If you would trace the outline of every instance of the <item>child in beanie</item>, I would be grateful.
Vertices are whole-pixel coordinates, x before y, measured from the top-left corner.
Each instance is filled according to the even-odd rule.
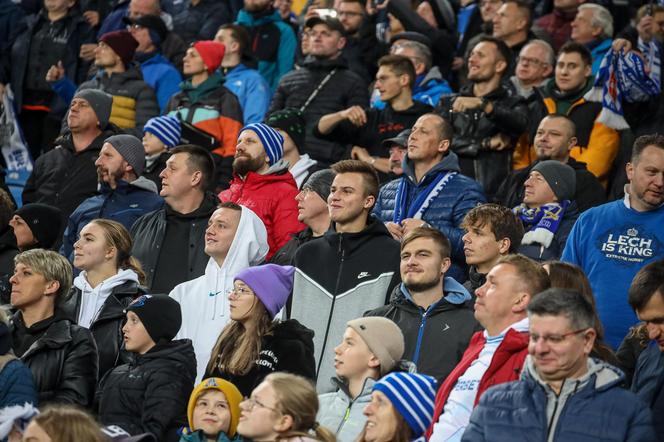
[[[180,144],[181,132],[181,126],[180,122],[176,117],[170,116],[158,116],[150,119],[145,125],[143,131],[144,135],[142,140],[145,151],[146,164],[143,173],[144,177],[154,182],[161,191],[161,179],[159,176],[166,166],[166,162],[170,156],[168,150]]]
[[[241,270],[234,278],[234,289],[228,294],[231,321],[222,331],[213,349],[206,370],[205,377],[219,377],[233,383],[245,397],[270,373],[278,371],[286,371],[313,379],[315,375],[313,348],[313,332],[294,320],[280,321],[274,319],[285,305],[292,291],[294,268],[290,266],[280,266],[273,263]]]
[[[175,442],[179,440],[178,430],[187,424],[187,400],[192,392],[196,371],[196,359],[191,341],[186,339],[173,341],[181,325],[180,303],[165,295],[141,295],[125,309],[127,321],[122,329],[126,350],[134,355],[129,362],[115,368],[107,374],[100,384],[99,417],[102,425],[116,425],[132,435],[150,432],[160,441]]]
[[[189,425],[183,432],[180,442],[233,442],[242,440],[236,431],[240,414],[239,404],[243,399],[242,395],[233,384],[220,378],[207,378],[196,386],[189,399],[187,414]]]

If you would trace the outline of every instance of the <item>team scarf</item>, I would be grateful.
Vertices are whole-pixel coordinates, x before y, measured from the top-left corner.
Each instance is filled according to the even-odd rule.
[[[602,102],[602,109],[597,121],[615,130],[622,130],[630,127],[624,118],[623,102],[633,103],[645,101],[661,93],[660,81],[661,75],[659,46],[653,41],[645,43],[639,39],[638,49],[643,54],[643,58],[632,51],[626,52],[622,49],[619,53],[609,49],[605,55],[597,73],[593,88],[583,97],[589,101]]]
[[[394,213],[393,218],[393,222],[399,224],[406,218],[422,219],[423,214],[429,206],[431,202],[442,190],[446,185],[458,172],[449,171],[444,174],[440,174],[421,192],[417,196],[411,204],[408,204],[408,191],[409,181],[407,177],[402,177],[397,190]]]
[[[570,200],[564,200],[560,203],[553,203],[545,204],[537,208],[529,208],[523,203],[512,210],[523,223],[527,231],[524,235],[521,242],[523,244],[540,244],[546,247],[550,246],[563,218],[565,212],[570,204]]]

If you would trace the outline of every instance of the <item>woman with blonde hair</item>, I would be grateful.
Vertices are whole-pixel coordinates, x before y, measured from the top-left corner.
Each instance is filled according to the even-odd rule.
[[[270,374],[252,392],[250,398],[240,403],[241,413],[237,430],[240,435],[255,442],[272,441],[311,442],[315,441],[328,442],[335,442],[335,435],[325,427],[320,426],[316,419],[319,404],[317,394],[313,385],[309,380],[297,375],[279,372]]]
[[[140,286],[146,279],[140,264],[131,254],[132,246],[132,238],[124,226],[118,222],[105,219],[95,219],[82,228],[78,241],[74,245],[74,266],[82,272],[74,279],[73,286],[62,309],[81,326],[90,330],[95,338],[99,352],[99,379],[112,368],[126,362],[125,352],[121,352],[123,341],[121,328],[125,317],[124,310],[130,303],[145,292]]]
[[[69,406],[53,406],[45,409],[41,413],[34,417],[23,433],[23,441],[50,442],[107,442],[105,436],[103,435],[99,426],[89,414],[79,409]]]

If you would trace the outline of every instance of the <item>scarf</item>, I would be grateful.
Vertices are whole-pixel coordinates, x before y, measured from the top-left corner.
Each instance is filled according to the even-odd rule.
[[[408,205],[407,197],[408,187],[408,177],[403,177],[400,182],[397,191],[393,218],[393,222],[400,224],[403,220],[408,218],[421,219],[423,214],[429,206],[431,202],[442,190],[445,186],[458,172],[448,171],[447,173],[438,175],[424,190],[417,195],[412,204]]]
[[[529,208],[523,203],[512,210],[523,223],[525,228],[528,230],[524,235],[521,244],[530,244],[537,243],[546,247],[550,246],[563,218],[565,212],[570,203],[570,200],[564,200],[560,203],[553,203],[545,204],[538,208]]]

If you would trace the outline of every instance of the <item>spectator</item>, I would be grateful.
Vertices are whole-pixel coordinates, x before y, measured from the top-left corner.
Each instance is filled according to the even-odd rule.
[[[219,2],[212,0],[190,0],[185,9],[173,17],[173,31],[179,35],[184,41],[187,46],[197,41],[204,41],[213,39],[219,27],[224,24],[231,22],[233,19],[227,2]]]
[[[316,172],[311,175],[295,198],[298,206],[298,221],[308,226],[304,230],[293,235],[291,239],[272,256],[270,263],[285,265],[293,265],[295,255],[300,246],[314,239],[322,237],[330,228],[330,216],[327,203],[330,192],[330,187],[334,178],[334,172],[329,169],[325,169]]]
[[[199,146],[183,145],[175,148],[167,162],[167,166],[161,174],[162,180],[162,189],[160,193],[166,204],[160,209],[142,216],[133,225],[131,231],[134,242],[132,253],[142,264],[146,275],[146,285],[151,293],[169,293],[176,285],[203,275],[209,258],[204,252],[204,237],[208,219],[216,208],[219,199],[209,191],[214,173],[214,165],[210,154]]]
[[[531,8],[530,4],[523,0],[509,0],[503,2],[493,18],[492,36],[503,41],[511,51],[513,57],[520,53],[523,48],[532,40],[536,37],[530,30],[532,22],[531,15]],[[509,60],[509,71],[513,73],[515,64],[514,58]]]
[[[220,378],[208,378],[195,387],[189,399],[187,414],[189,426],[180,438],[180,442],[200,442],[225,440],[234,441],[240,439],[236,432],[240,413],[239,405],[243,398],[237,387],[231,383]]]
[[[297,219],[297,203],[294,199],[298,192],[296,185],[283,160],[283,138],[277,131],[262,123],[256,123],[244,127],[239,133],[236,156],[233,164],[234,176],[229,189],[220,193],[218,198],[223,202],[231,202],[244,205],[253,210],[263,222],[267,231],[269,250],[266,259],[270,259],[273,254],[289,240],[291,234],[298,232],[304,227]]]
[[[320,168],[316,160],[311,159],[308,154],[300,152],[304,149],[305,125],[305,121],[302,112],[296,109],[283,109],[271,113],[267,119],[266,124],[277,130],[281,134],[284,139],[284,150],[283,159],[288,162],[289,171],[295,180],[298,189],[301,189],[303,185],[314,172]]]
[[[177,118],[170,116],[160,116],[149,119],[144,128],[144,133],[142,142],[145,152],[145,167],[143,171],[143,176],[156,184],[158,191],[161,192],[161,181],[160,174],[165,169],[167,161],[171,154],[169,150],[180,144],[181,132],[181,123]]]
[[[542,161],[553,160],[566,164],[574,170],[576,183],[573,199],[576,203],[578,210],[582,212],[592,207],[602,204],[606,201],[605,191],[596,177],[586,169],[586,164],[578,161],[569,155],[578,142],[576,136],[576,125],[571,119],[563,115],[550,114],[541,120],[535,134],[534,147],[537,158],[534,163],[522,169],[512,172],[501,185],[496,194],[496,201],[508,207],[514,207],[523,201],[524,193],[523,185],[533,168]]]
[[[171,97],[179,91],[179,85],[182,79],[180,74],[169,60],[162,55],[161,46],[168,34],[168,30],[162,19],[155,15],[144,15],[134,19],[126,17],[124,21],[128,26],[131,34],[138,43],[135,55],[135,59],[140,65],[142,75],[145,82],[154,89],[161,114],[164,112]]]
[[[338,326],[362,315],[365,311],[377,308],[385,304],[390,294],[399,281],[398,264],[399,244],[392,239],[384,224],[370,214],[378,193],[378,179],[375,170],[368,164],[355,160],[345,160],[334,165],[332,169],[336,174],[330,189],[328,200],[330,218],[333,224],[328,232],[320,239],[306,243],[296,251],[294,263],[297,268],[292,297],[291,316],[314,330],[314,338],[318,389],[321,393],[330,391],[327,381],[332,375],[332,346],[341,341],[343,330]]]
[[[620,440],[654,441],[651,413],[634,394],[620,387],[624,376],[621,371],[606,363],[589,357],[595,339],[592,304],[578,292],[562,289],[549,289],[535,296],[528,307],[530,340],[523,372],[519,381],[496,386],[483,395],[473,413],[462,441],[510,441],[515,439],[532,438],[553,440],[604,439],[607,431]]]
[[[26,428],[23,437],[26,440],[33,440],[37,441],[46,440],[56,441],[75,440],[84,440],[87,442],[107,442],[94,418],[89,414],[81,409],[70,406],[51,406],[44,409],[34,417]]]
[[[23,252],[15,257],[16,268],[10,280],[12,285],[11,304],[17,311],[14,315],[10,326],[13,353],[31,370],[38,396],[39,405],[43,407],[50,403],[64,403],[87,407],[91,407],[97,380],[98,357],[94,339],[89,330],[74,324],[57,309],[69,290],[72,278],[72,268],[67,260],[53,251],[36,249]],[[58,346],[49,345],[53,342],[59,342]]]
[[[271,90],[275,90],[281,78],[293,68],[297,41],[295,34],[290,26],[282,20],[279,11],[274,10],[271,0],[245,0],[244,8],[240,10],[237,16],[237,24],[242,25],[248,32],[252,43],[251,53],[258,61],[258,70],[270,86]]]
[[[664,233],[660,227],[664,219],[664,140],[660,134],[638,137],[633,146],[631,161],[626,167],[627,175],[630,181],[626,187],[624,200],[614,201],[588,210],[581,215],[572,229],[563,252],[561,260],[575,264],[582,268],[589,280],[597,301],[597,311],[606,331],[606,340],[614,349],[618,346],[630,327],[636,323],[636,318],[625,304],[625,297],[631,280],[640,268],[664,255]]]
[[[219,332],[230,322],[230,307],[225,296],[233,289],[233,279],[238,272],[252,266],[258,265],[263,261],[268,250],[267,233],[262,222],[255,213],[248,208],[231,203],[222,203],[210,218],[205,235],[205,254],[211,257],[205,269],[205,274],[195,279],[181,283],[170,292],[170,296],[180,303],[182,314],[182,324],[177,339],[191,339],[196,354],[197,368],[197,379],[201,381]]]
[[[569,155],[578,161],[586,163],[588,170],[600,180],[605,187],[609,177],[609,172],[618,151],[619,141],[619,134],[615,131],[597,120],[602,107],[601,103],[588,102],[583,97],[593,85],[591,73],[591,61],[590,52],[581,44],[571,42],[564,45],[560,50],[555,70],[555,76],[541,89],[542,101],[540,105],[540,115],[533,114],[535,120],[548,114],[559,114],[567,116],[576,126],[576,135],[577,143],[570,151]]]
[[[126,229],[130,229],[136,220],[143,215],[158,209],[163,205],[163,200],[157,193],[156,185],[151,181],[141,176],[143,172],[145,161],[144,149],[140,141],[132,135],[118,134],[106,139],[101,149],[99,157],[95,162],[100,183],[99,188],[101,194],[84,200],[70,216],[64,233],[63,242],[59,252],[73,262],[74,257],[74,243],[79,238],[82,228],[95,218],[104,218],[116,221],[123,225]]]
[[[12,214],[15,207],[8,193],[0,188],[0,305],[9,304],[9,300],[11,291],[11,286],[9,283],[9,277],[13,274],[14,264],[14,258],[19,252],[15,235],[13,229],[9,224],[13,218]]]
[[[307,153],[323,167],[327,167],[346,156],[346,146],[321,139],[315,136],[313,132],[319,119],[324,115],[355,106],[365,107],[368,103],[368,92],[360,76],[349,70],[347,63],[340,55],[346,43],[345,30],[340,22],[334,18],[313,17],[306,21],[305,26],[310,28],[309,56],[300,69],[294,70],[283,77],[279,83],[272,101],[269,112],[287,108],[298,108],[303,112],[306,123],[306,133],[302,153]]]
[[[555,52],[548,43],[543,40],[534,39],[527,42],[521,49],[515,61],[515,75],[510,77],[510,81],[517,93],[529,102],[538,97],[535,89],[542,86],[551,75],[555,64]],[[508,2],[506,5],[513,4]]]
[[[184,75],[190,78],[181,84],[181,92],[172,97],[167,107],[168,113],[182,121],[185,121],[214,139],[214,146],[209,146],[216,159],[218,177],[215,181],[215,185],[220,185],[225,188],[231,179],[230,164],[235,153],[235,145],[239,130],[242,126],[242,111],[237,98],[229,90],[223,87],[225,80],[222,74],[217,70],[222,61],[225,49],[223,45],[215,41],[198,41],[188,49],[184,61]]]
[[[92,89],[78,91],[71,102],[67,116],[68,130],[57,141],[57,147],[38,158],[23,190],[22,199],[24,204],[39,202],[59,208],[63,212],[62,216],[66,219],[83,200],[96,194],[97,186],[97,176],[94,162],[97,158],[105,139],[119,132],[117,126],[109,123],[113,99],[108,93]]]
[[[327,429],[321,426],[316,422],[316,416],[318,409],[318,401],[315,390],[307,379],[288,373],[274,373],[267,376],[264,381],[253,390],[250,397],[242,402],[240,406],[242,413],[243,419],[238,425],[237,431],[243,438],[251,440],[277,440],[302,439],[311,441],[334,442],[336,437]]]
[[[252,61],[249,55],[251,43],[247,30],[242,26],[235,24],[225,24],[220,27],[215,36],[216,41],[223,44],[225,48],[224,54],[221,64],[221,69],[226,78],[225,87],[235,94],[243,111],[243,120],[245,124],[258,123],[263,121],[269,106],[272,92],[270,86],[257,70],[250,67],[247,63]]]
[[[0,310],[0,410],[4,411],[7,407],[16,406],[22,406],[25,404],[37,405],[37,394],[30,369],[19,359],[12,353],[12,338],[8,323],[8,318],[4,310]]]
[[[524,233],[523,226],[520,221],[512,211],[506,207],[495,204],[488,203],[476,206],[467,213],[462,224],[466,234],[462,237],[466,262],[469,266],[469,278],[463,286],[474,295],[477,289],[486,284],[486,275],[504,255],[515,254],[520,245]]]
[[[649,406],[653,416],[659,417],[664,409],[664,389],[662,383],[658,380],[662,379],[662,352],[664,352],[664,331],[661,319],[664,315],[664,261],[659,260],[643,267],[635,276],[629,289],[628,301],[638,317],[644,324],[649,342],[647,347],[638,358],[634,377],[630,390]],[[660,418],[654,418],[653,422],[657,436],[661,440],[664,433],[664,425]]]
[[[25,16],[24,10],[17,4],[10,0],[0,0],[0,39],[3,43],[0,46],[0,60],[8,60],[10,56],[13,43],[23,29]],[[0,98],[4,95],[4,85],[0,87]]]
[[[431,424],[436,388],[436,382],[432,377],[415,373],[390,373],[374,385],[370,404],[365,407],[364,413],[367,418],[367,422],[363,431],[358,440],[360,442],[387,440],[392,437],[399,441],[408,441],[421,439],[427,428]]]
[[[132,240],[127,230],[119,223],[105,219],[95,219],[82,228],[78,241],[74,243],[73,258],[73,266],[81,272],[75,279],[66,299],[59,308],[80,326],[90,330],[96,342],[99,356],[99,380],[113,368],[127,361],[128,357],[123,347],[122,328],[125,317],[124,309],[145,290],[139,286],[146,280],[140,264],[131,254]]]
[[[577,9],[579,5],[585,2],[585,0],[553,0],[553,12],[542,16],[535,21],[535,25],[543,31],[547,33],[552,41],[554,50],[557,51],[570,39],[572,29],[571,25],[577,14]]]
[[[453,266],[449,275],[463,282],[464,276],[463,270],[464,262],[461,224],[467,212],[479,203],[485,202],[480,186],[469,178],[460,174],[458,159],[455,153],[449,151],[452,140],[452,128],[447,121],[436,114],[425,114],[416,121],[408,140],[408,152],[403,163],[404,175],[382,187],[374,212],[386,225],[393,237],[398,240],[417,227],[428,224],[439,230],[449,239],[452,246],[451,253]]]
[[[438,108],[443,118],[450,122],[454,131],[454,137],[451,143],[451,150],[459,156],[460,172],[467,176],[476,179],[483,187],[489,199],[493,197],[495,190],[511,170],[511,153],[518,138],[526,131],[528,119],[527,109],[523,98],[513,93],[501,83],[509,72],[510,50],[503,41],[492,37],[484,37],[472,48],[468,62],[468,78],[470,84],[462,88],[460,93],[442,98]]]
[[[272,372],[285,371],[302,375],[314,379],[314,369],[312,332],[297,321],[292,319],[285,321],[273,320],[284,306],[292,290],[294,267],[268,264],[262,266],[245,268],[234,277],[234,287],[228,295],[230,306],[230,323],[223,328],[213,348],[206,370],[205,377],[220,377],[235,384],[246,398]]]
[[[523,224],[525,231],[518,252],[538,262],[559,258],[565,245],[568,236],[578,216],[578,210],[573,199],[576,186],[574,170],[570,166],[554,160],[547,160],[536,163],[524,184],[525,189],[523,202],[513,210]]]
[[[388,152],[382,147],[382,141],[397,135],[403,130],[411,127],[420,116],[433,110],[430,106],[412,100],[412,90],[415,79],[414,67],[410,60],[403,56],[390,55],[380,58],[375,87],[380,93],[381,100],[386,103],[384,109],[374,109],[355,106],[321,117],[314,132],[315,136],[322,136],[340,143],[353,145],[351,157],[369,163],[375,167],[384,182],[389,168]]]
[[[449,375],[461,358],[474,332],[479,329],[470,304],[471,296],[463,286],[451,277],[445,275],[450,266],[450,244],[446,237],[437,230],[429,227],[419,227],[407,234],[401,242],[401,252],[400,271],[402,283],[393,291],[389,305],[366,313],[369,316],[383,316],[395,322],[404,334],[405,342],[405,358],[415,363],[419,373],[426,374],[442,381]]]
[[[33,203],[23,205],[20,209],[16,210],[9,222],[14,234],[18,250],[22,252],[27,250],[39,248],[49,250],[57,249],[63,229],[63,219],[62,212],[58,209],[46,204]]]
[[[600,5],[591,3],[578,5],[576,16],[571,24],[571,41],[586,46],[591,53],[592,65],[592,76],[596,75],[603,57],[611,48],[613,33],[613,18],[610,12],[604,7]]]
[[[389,165],[390,173],[398,177],[403,175],[404,171],[402,163],[407,154],[407,146],[409,137],[411,133],[411,129],[406,129],[393,138],[387,139],[382,142],[384,148],[389,148]]]
[[[323,426],[336,431],[336,439],[341,442],[351,442],[356,440],[366,422],[366,418],[363,413],[364,408],[371,400],[371,392],[376,382],[383,376],[397,368],[404,352],[404,337],[398,326],[389,319],[377,317],[366,317],[352,320],[348,322],[341,342],[335,348],[335,376],[332,380],[338,387],[336,392],[319,395],[320,406],[318,411],[317,420]]]
[[[36,159],[41,153],[50,150],[60,131],[61,120],[65,114],[67,104],[60,99],[52,90],[46,79],[47,72],[52,65],[59,65],[63,72],[77,84],[85,80],[89,64],[78,58],[78,51],[82,44],[94,42],[93,32],[73,2],[65,0],[43,2],[43,9],[38,13],[16,22],[18,33],[0,43],[0,52],[3,56],[0,62],[0,98],[6,85],[11,84],[20,125],[32,157]],[[3,20],[11,18],[8,11],[2,13]]]
[[[460,362],[443,383],[437,393],[432,425],[429,429],[427,435],[431,441],[458,440],[468,425],[472,410],[489,387],[518,379],[528,350],[528,320],[526,309],[533,296],[549,287],[548,276],[542,267],[533,261],[521,255],[510,255],[501,258],[488,274],[486,283],[476,291],[475,317],[485,330],[474,334]]]
[[[149,432],[159,441],[174,442],[180,440],[177,431],[186,424],[186,403],[192,391],[196,372],[194,351],[190,340],[173,340],[181,325],[180,305],[166,295],[142,295],[125,308],[127,320],[122,329],[126,350],[135,354],[129,363],[114,368],[101,383],[99,395],[99,419],[103,425],[116,425],[133,435]]]

